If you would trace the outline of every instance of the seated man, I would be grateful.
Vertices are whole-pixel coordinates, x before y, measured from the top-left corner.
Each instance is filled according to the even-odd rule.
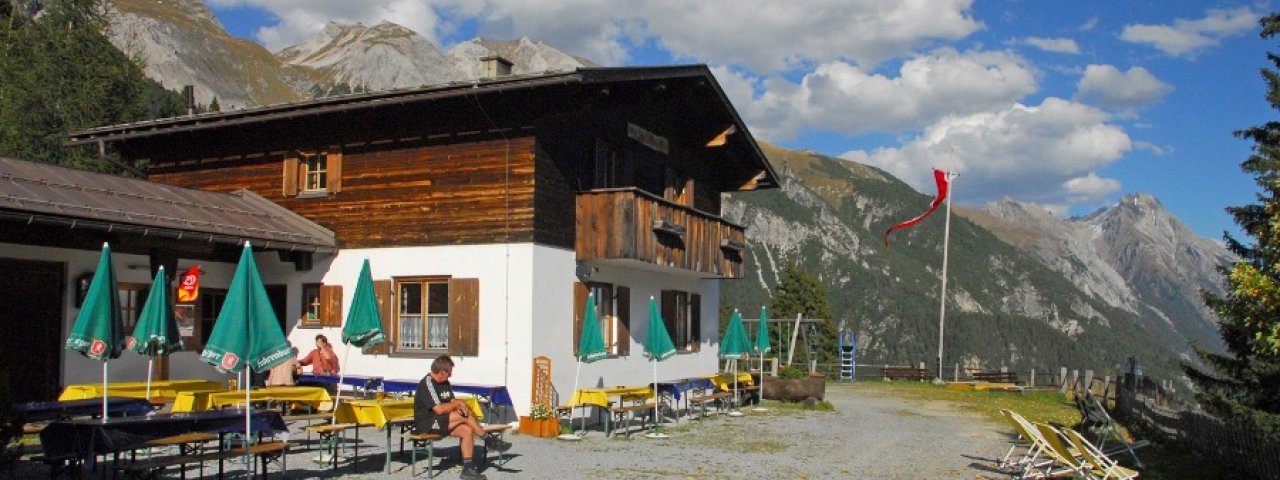
[[[414,430],[418,433],[434,433],[453,436],[460,439],[463,468],[461,478],[469,480],[482,480],[486,478],[480,471],[481,464],[473,456],[475,436],[485,438],[485,447],[503,453],[511,447],[510,443],[497,438],[485,437],[483,428],[472,415],[465,402],[454,397],[449,380],[454,364],[448,355],[442,355],[432,362],[430,373],[422,379],[418,385],[414,399]]]

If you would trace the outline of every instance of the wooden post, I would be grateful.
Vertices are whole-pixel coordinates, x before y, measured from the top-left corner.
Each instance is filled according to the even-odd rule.
[[[1080,377],[1078,369],[1073,369],[1071,377],[1071,385],[1070,389],[1073,395],[1078,394],[1079,381]]]
[[[1034,388],[1036,384],[1036,369],[1032,368],[1030,372],[1029,384],[1028,385],[1029,387]]]
[[[1060,368],[1060,373],[1058,378],[1059,380],[1060,389],[1061,393],[1065,393],[1065,387],[1067,376],[1067,369],[1065,366]]]
[[[1085,392],[1093,393],[1093,383],[1094,372],[1091,370],[1086,370],[1085,372],[1084,383],[1083,383]]]
[[[958,382],[959,369],[959,365],[960,364],[956,363],[954,369],[953,378],[953,382]]]

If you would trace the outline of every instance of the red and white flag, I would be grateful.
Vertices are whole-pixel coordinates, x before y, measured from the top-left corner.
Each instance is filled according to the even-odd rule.
[[[922,214],[914,218],[895,224],[887,230],[884,236],[884,241],[885,247],[889,247],[889,235],[896,230],[911,227],[915,225],[933,213],[948,195],[949,183],[947,173],[940,170],[934,169],[934,177],[937,187],[938,195],[932,202],[929,209]]]
[[[182,303],[191,303],[197,300],[199,292],[199,276],[200,272],[199,265],[196,265],[187,270],[180,278],[177,293],[177,302]]]

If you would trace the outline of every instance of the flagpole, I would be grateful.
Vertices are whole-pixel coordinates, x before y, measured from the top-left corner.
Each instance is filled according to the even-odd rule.
[[[943,382],[944,339],[948,264],[950,220],[951,214],[951,200],[954,193],[954,176],[952,172],[946,172],[949,191],[946,200],[947,207],[944,225],[944,237],[943,256],[941,272],[941,286],[939,320],[939,334],[936,382]]]

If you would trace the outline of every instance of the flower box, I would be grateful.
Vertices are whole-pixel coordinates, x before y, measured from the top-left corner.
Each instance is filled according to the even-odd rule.
[[[521,416],[519,419],[519,433],[537,437],[555,437],[559,435],[560,427],[559,418],[537,419],[527,416]]]

